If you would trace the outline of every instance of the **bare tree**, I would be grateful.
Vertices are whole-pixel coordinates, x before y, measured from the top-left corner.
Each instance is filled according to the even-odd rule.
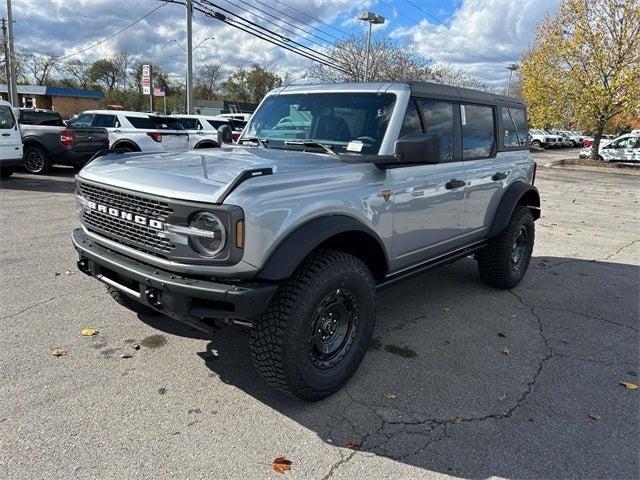
[[[36,85],[43,86],[48,82],[49,78],[55,67],[57,60],[56,56],[31,53],[25,52],[18,53],[18,55],[22,64],[27,72],[29,72],[35,81]]]
[[[369,60],[369,76],[371,81],[403,81],[418,80],[476,88],[486,88],[483,84],[472,76],[450,65],[433,64],[430,60],[401,47],[397,42],[390,38],[374,34],[371,45]],[[334,48],[326,54],[333,59],[333,65],[340,67],[343,71],[317,63],[311,66],[306,73],[306,77],[315,80],[328,83],[343,82],[355,82],[362,81],[364,77],[367,42],[365,35],[351,37],[335,44]]]
[[[82,89],[88,89],[90,78],[89,72],[91,67],[91,64],[83,60],[75,58],[77,59],[68,59],[63,65],[61,69],[66,74]]]
[[[198,71],[198,75],[196,79],[196,88],[198,91],[199,95],[205,99],[213,99],[217,93],[220,87],[220,82],[224,75],[223,70],[221,65],[216,63],[206,63]]]
[[[129,74],[129,69],[134,64],[135,56],[126,51],[122,51],[115,54],[110,58],[111,62],[117,67],[119,77],[122,81],[122,87],[125,91],[127,87],[127,81]]]

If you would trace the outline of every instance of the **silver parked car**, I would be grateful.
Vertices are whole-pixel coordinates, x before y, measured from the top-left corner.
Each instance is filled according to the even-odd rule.
[[[472,255],[478,263],[479,277],[490,286],[510,290],[522,280],[529,265],[534,244],[534,221],[540,217],[540,198],[534,183],[535,165],[528,150],[526,108],[520,100],[473,90],[425,83],[363,83],[281,87],[267,94],[234,146],[227,143],[220,148],[177,153],[111,153],[93,160],[75,177],[81,226],[73,232],[73,243],[79,255],[78,269],[105,283],[114,300],[136,312],[158,312],[209,332],[213,323],[234,323],[251,327],[251,358],[258,371],[274,387],[303,399],[317,400],[337,391],[355,373],[367,350],[375,325],[376,292],[426,270]]]

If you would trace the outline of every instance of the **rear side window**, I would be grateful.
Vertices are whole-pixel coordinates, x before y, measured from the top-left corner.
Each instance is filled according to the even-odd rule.
[[[422,111],[424,123],[424,130],[427,135],[433,135],[439,137],[440,141],[441,158],[441,162],[448,162],[453,161],[454,155],[454,130],[453,105],[447,102],[431,100],[421,100],[420,104]]]
[[[422,124],[416,105],[415,101],[411,100],[408,105],[403,122],[399,136],[399,138],[412,134],[423,133],[423,129]]]
[[[502,118],[503,138],[504,146],[513,148],[526,146],[527,138],[527,130],[526,119],[524,110],[516,108],[508,108],[504,107],[501,109],[502,113]]]
[[[228,121],[216,120],[207,119],[206,122],[214,128],[217,129],[221,126],[224,125],[229,125],[229,123]]]
[[[491,157],[495,149],[495,132],[493,111],[492,107],[473,105],[460,105],[461,115],[463,147],[463,159],[477,159]]]
[[[160,117],[150,117],[150,121],[154,124],[153,128],[161,130],[184,130],[184,128],[180,122],[176,118]]]
[[[149,117],[139,117],[127,116],[126,119],[131,123],[134,128],[141,129],[156,129],[152,121]]]
[[[10,106],[0,105],[0,129],[11,129],[15,127],[15,119],[12,111]]]
[[[178,118],[177,121],[181,124],[184,129],[189,130],[201,130],[201,126],[199,121],[197,120],[199,119],[187,118]]]
[[[93,121],[92,126],[97,127],[109,128],[113,128],[117,126],[117,120],[115,115],[96,114]]]

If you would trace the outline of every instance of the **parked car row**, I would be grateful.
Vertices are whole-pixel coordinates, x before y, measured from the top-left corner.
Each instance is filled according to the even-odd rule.
[[[46,174],[53,164],[69,165],[79,169],[100,150],[115,149],[132,152],[170,152],[219,147],[218,130],[224,125],[228,126],[233,140],[237,139],[246,124],[246,114],[229,114],[225,116],[195,115],[177,115],[173,116],[121,110],[92,110],[83,112],[64,122],[59,113],[54,111],[33,109],[15,109],[7,102],[0,102],[0,159],[3,179],[10,176],[17,167],[23,166],[30,174]]]
[[[529,132],[529,141],[531,146],[541,148],[582,147],[586,137],[579,132],[555,129],[554,130],[532,129]]]
[[[640,163],[640,130],[635,130],[630,133],[622,135],[614,139],[602,139],[598,151],[598,160],[609,162],[634,163]],[[580,150],[579,158],[586,158],[590,156],[592,147],[590,145]]]

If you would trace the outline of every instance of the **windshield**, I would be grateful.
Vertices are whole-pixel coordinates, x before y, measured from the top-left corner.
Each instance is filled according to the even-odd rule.
[[[253,116],[243,134],[243,138],[257,138],[268,141],[269,147],[299,149],[300,146],[288,145],[284,142],[302,142],[312,140],[330,147],[337,153],[358,153],[377,154],[388,125],[395,103],[395,94],[362,93],[339,93],[284,94],[268,97]]]

